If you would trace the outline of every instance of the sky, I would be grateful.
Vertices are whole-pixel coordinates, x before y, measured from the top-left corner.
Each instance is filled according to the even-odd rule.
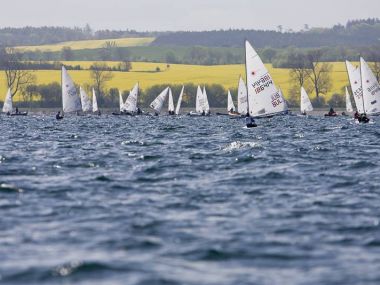
[[[260,0],[130,0],[12,0],[3,2],[0,14],[0,27],[43,26],[54,26],[83,27],[88,23],[94,29],[134,29],[140,31],[153,31],[204,30],[238,28],[245,29],[276,29],[280,24],[286,29],[301,30],[306,23],[311,27],[329,27],[338,23],[344,24],[350,19],[356,19],[380,17],[380,0],[362,0],[358,1],[342,0]]]

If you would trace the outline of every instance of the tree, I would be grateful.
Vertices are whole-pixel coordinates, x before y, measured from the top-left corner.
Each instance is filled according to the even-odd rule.
[[[66,46],[61,49],[61,55],[63,59],[63,60],[68,61],[69,61],[73,60],[74,56],[73,52],[71,48]]]
[[[332,88],[331,77],[332,65],[326,62],[322,62],[321,59],[323,55],[323,51],[320,49],[307,52],[306,56],[307,60],[307,64],[309,68],[307,74],[307,76],[310,80],[312,84],[317,98],[319,98],[320,94],[325,94]]]
[[[102,94],[105,87],[105,83],[113,79],[113,75],[111,71],[109,71],[109,67],[104,63],[94,63],[90,68],[91,71],[90,76],[93,81],[94,87],[100,97],[101,93]]]
[[[370,66],[378,82],[379,82],[380,78],[380,62],[378,61],[371,63]]]
[[[0,66],[4,69],[6,76],[7,85],[11,90],[12,98],[17,94],[17,92],[25,88],[29,85],[35,82],[36,78],[34,74],[30,71],[23,68],[22,55],[13,48],[2,48],[0,51]]]
[[[302,86],[309,94],[313,89],[310,82],[308,75],[310,70],[309,69],[309,65],[305,53],[293,52],[288,55],[287,63],[290,69],[289,73],[291,80],[291,86],[289,90],[289,97],[288,102],[290,106],[298,106],[300,101],[300,92]]]

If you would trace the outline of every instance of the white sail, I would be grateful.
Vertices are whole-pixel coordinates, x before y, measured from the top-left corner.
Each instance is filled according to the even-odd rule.
[[[301,88],[301,92],[300,107],[301,113],[309,112],[313,111],[313,107],[308,95],[304,87]]]
[[[359,67],[355,67],[348,61],[346,61],[346,66],[352,92],[356,106],[358,112],[360,113],[364,113],[363,100],[363,92],[361,80],[361,72]]]
[[[119,106],[120,112],[123,112],[124,110],[124,103],[121,91],[119,89]]]
[[[208,98],[205,86],[204,85],[203,91],[204,103],[205,101],[204,105],[205,103],[205,110],[204,108],[205,113],[209,113],[210,112],[210,108],[208,100]]]
[[[94,89],[92,90],[93,92],[93,100],[92,104],[93,102],[92,110],[93,112],[97,112],[99,111],[98,106],[96,94]]]
[[[345,88],[346,96],[346,111],[348,112],[352,112],[354,111],[352,105],[349,92],[348,91],[347,87]]]
[[[62,93],[63,111],[67,113],[81,111],[82,109],[80,99],[77,93],[77,91],[74,84],[72,80],[64,66],[62,66]]]
[[[183,86],[180,94],[179,97],[176,108],[175,114],[178,115],[179,115],[182,101],[183,96],[184,92],[184,86]]]
[[[91,101],[90,99],[83,88],[81,86],[80,88],[80,94],[82,109],[83,112],[87,112],[91,111],[92,107],[91,105]]]
[[[162,91],[150,105],[151,108],[155,110],[155,112],[159,114],[161,111],[168,95],[169,87],[167,87]]]
[[[9,88],[8,90],[5,98],[3,107],[2,112],[5,113],[12,113],[13,109],[12,98],[11,89]]]
[[[130,92],[129,96],[128,96],[126,101],[124,105],[124,110],[128,112],[133,113],[137,112],[137,104],[139,87],[138,82]]]
[[[282,112],[287,112],[288,110],[288,103],[284,96],[283,95],[281,88],[278,90],[278,91],[282,99],[283,97],[284,101],[283,108]]]
[[[168,107],[168,111],[170,112],[174,112],[175,110],[174,102],[173,97],[172,91],[170,87],[169,90],[169,94]]]
[[[196,112],[201,113],[205,110],[205,102],[202,90],[201,89],[199,85],[197,89],[196,100]]]
[[[245,83],[241,77],[240,77],[238,89],[238,112],[239,114],[246,115],[248,112],[248,99],[247,88]]]
[[[232,96],[230,92],[230,90],[228,90],[228,102],[227,111],[230,112],[230,111],[235,112],[236,110],[235,106],[233,102]]]
[[[248,41],[246,41],[246,66],[248,93],[248,103],[250,116],[257,117],[267,116],[287,111],[287,107],[284,99],[277,89],[271,76],[259,56]]]
[[[363,93],[364,109],[366,114],[372,115],[380,113],[380,85],[372,71],[366,62],[363,58],[360,59],[361,67],[362,83]]]

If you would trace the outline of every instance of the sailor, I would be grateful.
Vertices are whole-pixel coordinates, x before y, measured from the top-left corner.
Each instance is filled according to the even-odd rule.
[[[257,127],[257,124],[256,124],[254,119],[251,117],[246,117],[246,124],[247,128],[250,128]]]
[[[337,114],[336,113],[332,107],[331,107],[328,114],[329,116],[333,116]]]
[[[19,111],[17,106],[15,110],[17,111],[15,111],[17,115],[18,113],[19,115]]]
[[[368,123],[370,121],[366,114],[364,113],[360,115],[359,122],[366,123]]]
[[[356,111],[354,115],[354,117],[357,121],[358,120],[360,119],[360,115],[358,111]]]
[[[101,116],[101,112],[102,111],[98,110],[97,115],[100,116]]]
[[[137,108],[137,113],[138,115],[142,114],[142,110],[139,108]]]
[[[63,116],[59,115],[62,113],[59,111],[58,112],[56,115],[56,119],[59,120],[63,119]]]
[[[206,115],[205,111],[203,110],[201,115],[204,116]]]

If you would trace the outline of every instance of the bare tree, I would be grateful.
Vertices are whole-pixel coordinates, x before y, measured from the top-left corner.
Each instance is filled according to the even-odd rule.
[[[370,65],[373,72],[378,82],[379,82],[380,78],[380,62],[378,61],[371,63]]]
[[[307,77],[309,78],[311,82],[317,98],[322,94],[326,94],[332,88],[331,77],[332,65],[329,63],[321,61],[323,54],[323,50],[317,50],[309,51],[306,56],[307,60],[307,64],[309,68],[307,73]]]
[[[112,72],[108,70],[110,69],[106,64],[102,63],[96,63],[90,67],[91,71],[90,75],[96,90],[98,94],[102,94],[105,87],[106,82],[112,80],[113,76]]]
[[[34,74],[29,70],[25,70],[25,67],[22,62],[22,58],[21,54],[17,52],[14,48],[3,48],[0,52],[0,64],[4,71],[6,75],[7,86],[11,89],[12,98],[20,91],[25,89],[25,87],[35,82],[36,78]]]
[[[313,89],[308,75],[310,71],[307,59],[305,53],[300,53],[294,52],[288,55],[288,66],[290,70],[289,74],[291,79],[291,85],[289,91],[289,98],[288,102],[290,106],[298,106],[300,101],[300,93],[301,87],[304,87],[309,94]]]

